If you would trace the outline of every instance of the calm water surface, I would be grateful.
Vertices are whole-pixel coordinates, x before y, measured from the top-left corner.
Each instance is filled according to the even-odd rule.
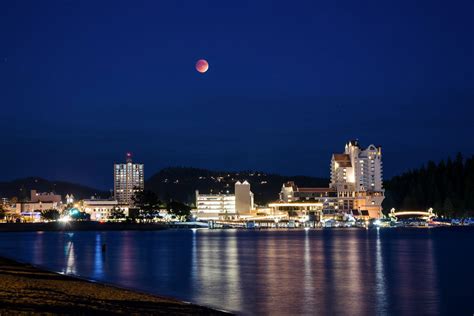
[[[252,231],[234,230],[175,230],[152,232],[134,232],[14,233],[0,233],[0,255],[42,266],[49,269],[144,291],[168,296],[244,314],[304,315],[371,315],[375,314],[420,315],[440,314],[459,315],[474,315],[474,228],[462,228],[361,230],[357,229]],[[103,243],[108,246],[105,254],[100,250]]]

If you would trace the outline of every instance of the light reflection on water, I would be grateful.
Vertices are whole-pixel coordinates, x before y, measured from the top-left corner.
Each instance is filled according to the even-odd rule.
[[[447,265],[461,270],[473,256],[469,253],[459,254],[450,239],[454,240],[461,249],[470,243],[474,235],[474,231],[398,230],[347,230],[239,231],[235,230],[219,231],[198,230],[150,232],[114,232],[30,233],[0,234],[0,254],[47,267],[53,270],[125,286],[246,314],[294,315],[335,314],[365,315],[370,314],[438,314],[450,311],[468,311],[474,301],[472,272],[450,289],[450,278],[445,277]],[[454,294],[458,291],[464,295],[464,300],[460,302],[447,298],[443,290]],[[106,250],[102,252],[102,244],[106,244]]]
[[[104,260],[103,255],[101,238],[101,234],[96,234],[95,246],[95,250],[94,257],[95,257],[94,261],[94,265],[93,278],[96,279],[101,279],[103,276],[103,268]]]
[[[382,245],[380,235],[380,228],[377,228],[376,251],[375,257],[376,263],[375,273],[376,285],[375,289],[376,303],[376,314],[385,314],[387,311],[387,297],[386,286],[385,281],[386,283],[386,278],[384,274],[384,268],[382,254]]]

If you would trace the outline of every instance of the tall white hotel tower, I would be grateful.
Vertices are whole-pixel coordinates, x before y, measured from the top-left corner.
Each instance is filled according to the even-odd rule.
[[[132,198],[137,191],[142,191],[144,188],[144,164],[137,164],[132,162],[132,157],[130,153],[127,153],[126,158],[126,163],[118,164],[114,164],[114,196],[120,205],[127,205],[129,206],[133,204]]]
[[[380,146],[369,145],[366,149],[362,149],[357,140],[350,141],[346,144],[344,153],[340,154],[333,154],[331,161],[331,187],[337,189],[339,209],[344,211],[357,210],[364,213],[360,215],[368,215],[372,218],[377,218],[381,216],[382,204],[384,197],[382,165],[382,154]]]

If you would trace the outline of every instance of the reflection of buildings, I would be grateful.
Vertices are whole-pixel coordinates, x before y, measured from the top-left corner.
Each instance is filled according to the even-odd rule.
[[[227,310],[236,311],[240,310],[242,306],[243,296],[242,286],[244,285],[240,271],[241,267],[240,262],[239,243],[241,240],[236,231],[226,231],[226,238],[216,238],[207,233],[198,233],[195,238],[193,234],[193,243],[197,243],[196,250],[193,254],[192,266],[191,288],[195,290],[195,300],[211,306],[225,306]],[[222,251],[215,251],[219,249]]]
[[[75,274],[76,272],[76,265],[75,256],[74,245],[73,241],[68,241],[65,245],[64,251],[65,253],[66,262],[66,266],[64,270],[62,271],[66,274]]]
[[[242,182],[238,181],[235,184],[235,193],[233,194],[228,193],[210,194],[201,194],[196,190],[196,206],[197,210],[195,212],[196,217],[200,219],[214,219],[225,218],[227,219],[236,218],[243,215],[249,215],[254,207],[254,199],[253,194],[250,190],[250,184],[246,181]]]
[[[93,275],[94,273],[94,278],[102,278],[104,273],[104,269],[103,264],[104,266],[104,261],[102,245],[102,238],[101,234],[97,233],[96,236],[95,241],[94,262],[94,268]]]
[[[132,162],[132,158],[130,153],[127,153],[126,163],[118,164],[114,164],[114,194],[115,198],[120,205],[131,205],[133,201],[132,202],[132,198],[136,192],[144,189],[144,165],[135,163]]]

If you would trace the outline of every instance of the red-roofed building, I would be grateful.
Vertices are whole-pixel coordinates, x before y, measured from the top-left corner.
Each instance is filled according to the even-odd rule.
[[[381,205],[384,198],[381,146],[370,145],[365,149],[360,146],[357,140],[354,141],[349,141],[345,146],[344,153],[336,153],[332,155],[331,164],[331,180],[330,187],[337,190],[338,202],[339,209],[348,213],[354,210],[363,211],[364,214],[368,213],[370,218],[377,218],[381,216],[382,207]]]

